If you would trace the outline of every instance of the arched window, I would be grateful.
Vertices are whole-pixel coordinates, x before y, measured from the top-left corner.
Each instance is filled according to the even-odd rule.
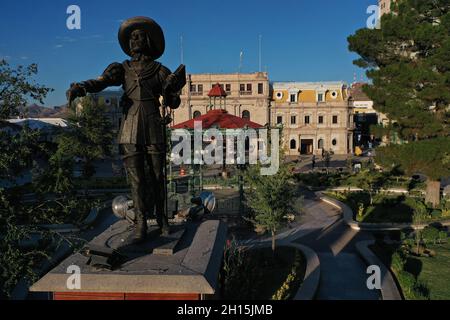
[[[293,150],[297,149],[296,144],[296,140],[294,139],[293,138],[290,142],[290,149]]]
[[[324,149],[324,140],[323,139],[319,139],[318,144],[318,149]]]
[[[250,112],[248,110],[244,110],[242,113],[242,118],[248,120],[250,120]]]
[[[195,119],[201,116],[201,112],[199,111],[195,111],[193,114],[193,118]]]

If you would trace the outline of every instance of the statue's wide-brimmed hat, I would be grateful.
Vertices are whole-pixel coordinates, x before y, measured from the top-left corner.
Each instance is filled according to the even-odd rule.
[[[153,19],[146,17],[138,16],[125,20],[120,27],[118,35],[119,42],[122,49],[127,55],[131,56],[130,41],[131,33],[136,30],[139,29],[143,30],[147,32],[151,40],[152,47],[152,51],[150,54],[151,58],[155,60],[159,58],[164,52],[165,48],[165,40],[163,32],[161,28]]]

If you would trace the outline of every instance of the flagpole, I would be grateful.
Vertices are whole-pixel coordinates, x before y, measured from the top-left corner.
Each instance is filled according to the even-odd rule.
[[[181,34],[180,38],[180,42],[181,58],[181,64],[184,64],[184,54],[183,41],[183,37]]]
[[[259,72],[263,71],[262,70],[262,55],[261,57],[262,51],[261,43],[262,41],[262,35],[259,35]]]
[[[240,58],[239,69],[238,73],[241,73],[242,66],[243,56],[243,52],[241,49],[240,54]]]

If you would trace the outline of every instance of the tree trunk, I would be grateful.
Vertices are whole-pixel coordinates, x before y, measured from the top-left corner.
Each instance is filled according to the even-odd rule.
[[[416,246],[417,244],[416,252],[419,257],[420,255],[420,234],[418,229],[415,231],[417,232],[416,237]]]

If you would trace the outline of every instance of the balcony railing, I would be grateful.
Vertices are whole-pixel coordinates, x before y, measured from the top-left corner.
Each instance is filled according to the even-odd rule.
[[[333,107],[340,107],[353,108],[348,103],[344,101],[345,102],[286,102],[280,103],[276,101],[275,100],[275,105],[281,106],[285,105],[289,105],[289,107],[312,107],[316,108]]]

